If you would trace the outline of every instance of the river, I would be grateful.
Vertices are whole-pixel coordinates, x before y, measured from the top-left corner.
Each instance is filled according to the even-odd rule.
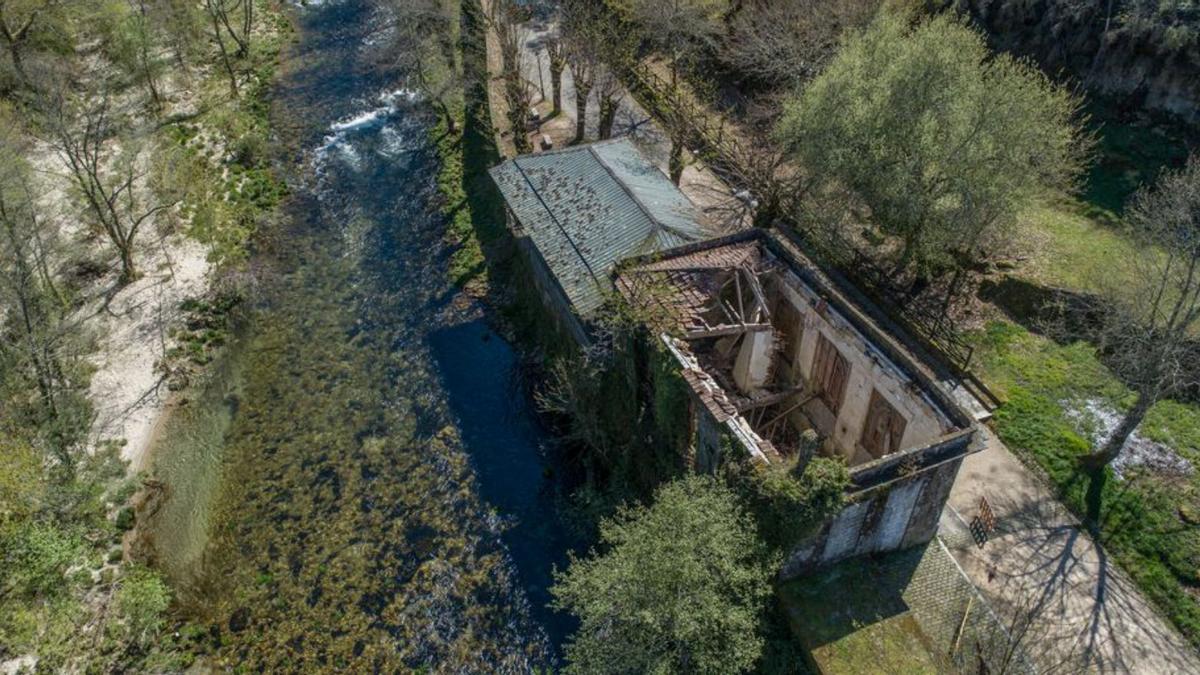
[[[561,509],[553,439],[539,424],[513,348],[491,328],[484,309],[458,292],[446,279],[449,256],[435,182],[438,163],[430,139],[431,116],[384,52],[390,19],[383,2],[326,0],[295,8],[299,33],[271,104],[277,146],[291,149],[279,163],[292,193],[255,254],[249,325],[204,393],[162,441],[156,472],[179,485],[161,513],[158,538],[186,620],[182,639],[214,666],[274,671],[327,669],[516,672],[554,663],[572,620],[547,608],[553,566],[563,566],[571,542]]]

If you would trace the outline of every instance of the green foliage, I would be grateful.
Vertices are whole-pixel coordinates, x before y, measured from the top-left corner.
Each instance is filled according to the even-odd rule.
[[[0,561],[6,591],[27,597],[55,595],[65,590],[65,572],[82,552],[82,542],[78,536],[52,524],[28,521],[12,527],[0,535],[3,546],[4,556]]]
[[[795,459],[776,465],[764,466],[746,461],[729,463],[725,468],[726,478],[745,500],[758,525],[758,530],[769,544],[784,553],[789,552],[845,505],[845,491],[849,484],[849,473],[843,461],[821,457],[813,458],[800,472]]]
[[[748,671],[759,658],[764,643],[759,635],[759,618],[770,595],[770,569],[749,515],[738,506],[735,494],[709,477],[690,476],[661,487],[651,507],[626,507],[600,525],[600,542],[605,553],[592,552],[589,558],[572,557],[568,570],[559,573],[553,590],[556,605],[577,615],[582,623],[566,647],[569,673],[731,673]]]
[[[938,272],[979,255],[1007,233],[1030,197],[1048,189],[1069,188],[1080,171],[1085,144],[1075,120],[1078,101],[1028,63],[989,50],[983,37],[958,19],[945,14],[912,24],[908,15],[885,11],[866,30],[851,37],[825,71],[787,105],[776,134],[818,181],[831,181],[851,189],[868,208],[875,224],[899,246],[898,262],[915,265],[920,273]]]
[[[685,455],[692,440],[691,436],[692,422],[691,416],[692,392],[680,373],[678,364],[672,355],[655,339],[653,348],[649,350],[650,374],[653,396],[651,401],[655,446],[662,449],[667,456],[676,458],[675,464]]]
[[[188,371],[206,365],[213,359],[215,352],[226,344],[233,326],[234,312],[243,300],[242,296],[236,291],[226,290],[205,298],[190,298],[181,303],[180,308],[185,314],[184,324],[172,330],[172,337],[178,344],[168,350],[160,367],[182,381],[170,381],[168,386],[179,387],[186,383]]]
[[[32,445],[12,436],[4,437],[4,431],[0,429],[0,531],[13,523],[26,520],[41,507],[44,498],[41,459]]]
[[[120,616],[122,631],[125,638],[135,645],[145,647],[156,638],[164,624],[164,616],[170,604],[172,595],[165,582],[159,574],[143,566],[135,566],[127,570],[116,593],[116,606]]]
[[[438,185],[442,198],[442,213],[448,219],[446,238],[456,245],[450,261],[450,279],[456,286],[478,290],[486,289],[487,279],[486,262],[474,219],[480,199],[494,191],[472,196],[468,194],[464,172],[464,147],[462,134],[451,133],[443,119],[436,125],[431,133],[434,139],[440,162]],[[498,208],[485,208],[481,211],[496,213]]]

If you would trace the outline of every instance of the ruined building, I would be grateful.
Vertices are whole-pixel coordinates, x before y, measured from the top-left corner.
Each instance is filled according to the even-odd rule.
[[[686,197],[626,141],[510,160],[492,171],[510,209],[510,223],[531,260],[542,295],[555,316],[585,343],[588,321],[612,292],[620,293],[674,359],[691,392],[690,419],[694,469],[711,472],[731,446],[768,465],[798,455],[802,464],[816,454],[843,458],[851,471],[849,504],[785,561],[785,578],[858,554],[895,550],[926,542],[936,533],[938,520],[963,458],[977,448],[975,421],[936,380],[933,371],[867,301],[826,275],[793,241],[776,233],[756,229],[716,238]]]

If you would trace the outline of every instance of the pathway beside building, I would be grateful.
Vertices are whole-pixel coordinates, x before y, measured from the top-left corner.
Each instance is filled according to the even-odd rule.
[[[964,460],[942,521],[943,537],[969,577],[994,606],[1043,673],[1097,672],[1106,673],[1200,673],[1200,658],[1188,642],[1149,604],[1126,574],[1115,565],[1037,475],[1027,468],[990,430],[986,430],[986,449]],[[975,544],[967,527],[970,520],[979,515],[981,497],[986,499],[996,517],[996,530],[981,548]]]
[[[680,189],[691,201],[714,217],[728,221],[726,228],[733,231],[750,225],[743,205],[736,200],[731,189],[703,163],[689,153],[685,153],[687,164],[680,181]],[[670,141],[662,126],[627,92],[618,108],[612,133],[613,137],[629,136],[650,160],[665,172],[668,165]],[[545,51],[545,40],[553,29],[553,24],[529,24],[523,40],[525,51],[523,66],[526,80],[534,93],[534,106],[545,116],[551,111],[551,79],[548,58]],[[578,115],[575,86],[569,66],[562,72],[562,114],[542,123],[538,133],[549,135],[556,147],[562,147],[573,141]],[[599,105],[597,95],[594,90],[589,99],[585,126],[587,143],[598,139]]]

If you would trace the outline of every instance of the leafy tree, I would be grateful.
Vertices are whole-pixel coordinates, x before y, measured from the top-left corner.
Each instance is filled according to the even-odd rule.
[[[1117,458],[1126,442],[1155,402],[1200,384],[1200,260],[1200,157],[1192,156],[1183,170],[1166,172],[1154,188],[1144,188],[1135,195],[1125,217],[1136,246],[1134,255],[1125,261],[1130,273],[1109,275],[1110,282],[1103,284],[1103,304],[1098,314],[1103,317],[1098,340],[1109,364],[1136,393],[1135,401],[1105,445],[1086,460],[1093,468],[1101,468]]]
[[[7,435],[15,441],[22,438],[48,450],[57,468],[70,471],[75,460],[73,455],[86,427],[89,410],[82,387],[78,326],[67,320],[67,299],[54,280],[53,270],[59,242],[39,216],[31,170],[23,155],[29,145],[12,113],[0,105],[0,306],[11,311],[0,313],[0,435]]]
[[[738,505],[734,494],[711,478],[693,475],[661,487],[651,507],[626,507],[600,525],[600,541],[605,553],[592,552],[589,558],[572,557],[568,570],[559,573],[553,590],[556,605],[579,616],[582,625],[566,647],[569,673],[730,673],[746,671],[754,665],[762,649],[758,623],[770,591],[768,567],[752,520]]]
[[[907,14],[885,12],[865,30],[854,34],[821,75],[787,104],[776,134],[808,172],[817,187],[833,182],[851,189],[869,209],[871,218],[897,248],[894,272],[915,270],[919,279],[964,266],[992,248],[1016,223],[1018,211],[1040,192],[1072,188],[1087,147],[1077,120],[1078,98],[1054,84],[1030,63],[990,52],[983,37],[954,16],[942,15],[913,23]]]

